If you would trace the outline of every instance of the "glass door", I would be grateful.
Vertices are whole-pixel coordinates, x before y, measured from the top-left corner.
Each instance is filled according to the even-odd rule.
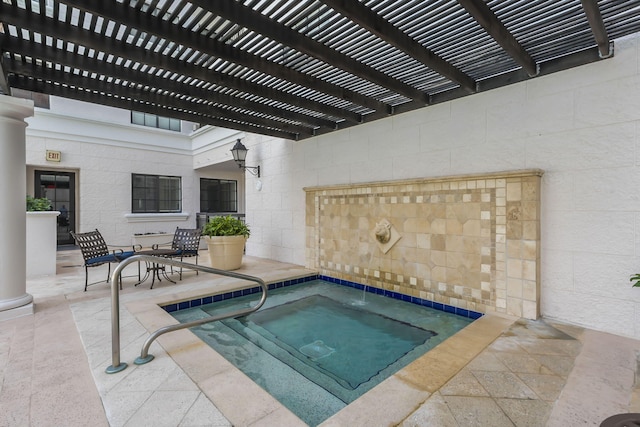
[[[47,171],[35,171],[35,189],[34,193],[35,197],[46,197],[51,201],[53,210],[61,211],[57,219],[57,244],[61,245],[74,244],[74,240],[70,234],[74,229],[75,225],[75,173],[71,172]]]

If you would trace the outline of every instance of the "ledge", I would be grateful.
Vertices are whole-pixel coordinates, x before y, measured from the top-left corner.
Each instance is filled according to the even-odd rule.
[[[417,178],[357,183],[341,184],[307,187],[303,187],[303,191],[308,193],[312,192],[334,190],[351,190],[351,192],[357,192],[363,188],[381,186],[393,186],[419,184],[437,183],[446,182],[485,179],[501,179],[534,176],[542,177],[545,170],[533,168],[535,169],[527,169],[470,174]]]
[[[155,213],[133,214],[126,214],[125,218],[129,223],[140,222],[157,222],[180,221],[185,221],[189,219],[190,215],[191,214],[183,212],[181,213]]]

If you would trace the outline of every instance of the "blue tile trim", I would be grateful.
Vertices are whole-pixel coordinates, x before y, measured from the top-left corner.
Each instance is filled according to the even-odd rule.
[[[161,306],[165,311],[169,313],[185,309],[220,301],[261,292],[261,287],[259,286],[230,292],[222,294],[218,294],[172,304]],[[318,279],[318,275],[312,275],[310,276],[294,279],[268,284],[268,289],[271,290],[294,285]]]
[[[312,275],[310,276],[268,284],[268,289],[271,290],[299,284],[318,279],[332,283],[357,289],[395,299],[439,310],[475,320],[483,316],[483,313],[476,312],[471,310],[464,309],[449,305],[415,297],[400,293],[360,284],[358,283],[322,275]],[[258,286],[252,288],[204,297],[178,303],[171,304],[161,307],[167,312],[172,312],[241,296],[254,294],[260,292],[261,288]]]
[[[400,293],[369,286],[367,286],[354,282],[333,278],[329,276],[319,275],[317,278],[325,281],[346,286],[373,293],[387,297],[396,299],[451,313],[475,320],[483,316],[483,313],[473,311],[452,306],[445,304],[410,296]]]

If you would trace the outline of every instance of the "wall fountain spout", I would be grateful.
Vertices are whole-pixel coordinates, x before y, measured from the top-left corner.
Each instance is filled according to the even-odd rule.
[[[385,254],[394,246],[401,237],[400,235],[391,223],[387,219],[383,219],[376,223],[373,232],[373,236],[378,244],[381,251]]]

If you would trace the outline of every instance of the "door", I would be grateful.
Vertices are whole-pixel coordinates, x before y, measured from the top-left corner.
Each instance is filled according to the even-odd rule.
[[[35,197],[46,197],[51,201],[53,210],[61,211],[57,219],[57,245],[75,244],[70,232],[74,230],[76,213],[75,210],[75,173],[71,172],[49,171],[35,171],[35,189],[34,193]]]

